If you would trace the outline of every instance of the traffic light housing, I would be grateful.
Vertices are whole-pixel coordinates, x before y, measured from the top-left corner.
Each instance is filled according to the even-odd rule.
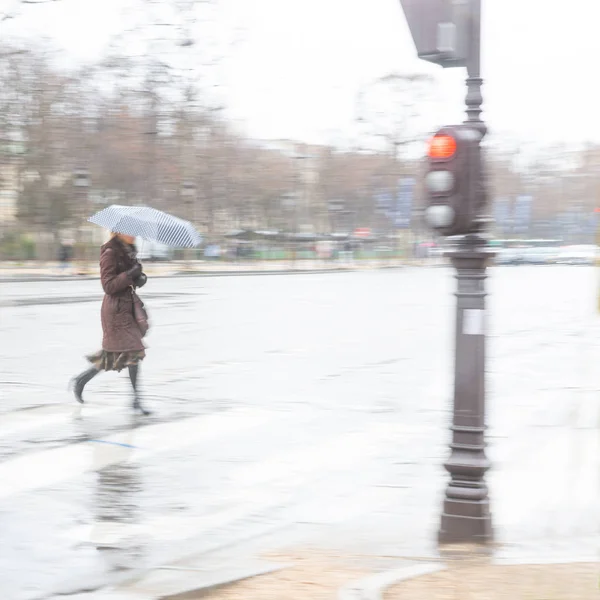
[[[483,227],[482,212],[485,202],[480,143],[482,135],[478,130],[468,125],[444,126],[429,140],[427,148],[427,168],[424,184],[426,198],[424,215],[427,225],[443,236],[455,236],[476,233]]]
[[[407,24],[415,45],[419,58],[447,68],[466,66],[469,54],[470,32],[470,13],[469,0],[400,0]]]

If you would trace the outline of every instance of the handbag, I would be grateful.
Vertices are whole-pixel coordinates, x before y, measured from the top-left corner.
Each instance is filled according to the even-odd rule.
[[[146,335],[150,327],[148,318],[148,314],[144,304],[140,297],[136,293],[132,287],[133,311],[133,315],[137,325],[139,327],[142,337]]]

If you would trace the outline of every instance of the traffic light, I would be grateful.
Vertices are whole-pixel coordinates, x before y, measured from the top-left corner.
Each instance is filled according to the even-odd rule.
[[[427,172],[425,176],[425,186],[426,204],[424,215],[427,225],[444,236],[454,236],[475,233],[482,227],[481,213],[485,200],[482,177],[480,147],[481,134],[478,130],[466,125],[444,126],[430,139],[427,148]]]

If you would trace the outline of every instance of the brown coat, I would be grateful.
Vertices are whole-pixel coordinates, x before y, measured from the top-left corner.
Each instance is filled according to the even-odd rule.
[[[133,303],[131,287],[134,283],[126,272],[135,265],[135,260],[129,254],[124,244],[118,238],[113,238],[101,247],[100,265],[101,281],[105,294],[102,305],[101,316],[103,335],[102,349],[109,352],[120,352],[139,351],[145,349],[140,331],[133,316]]]

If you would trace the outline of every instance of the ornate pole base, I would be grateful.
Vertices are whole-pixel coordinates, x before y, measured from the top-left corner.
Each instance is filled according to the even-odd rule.
[[[438,544],[455,544],[464,543],[487,544],[493,541],[492,519],[488,500],[474,501],[468,501],[456,499],[446,498],[444,505],[438,537]]]
[[[467,236],[460,241],[456,249],[448,253],[456,270],[457,287],[454,404],[452,429],[451,454],[445,466],[451,477],[447,488],[438,538],[439,544],[462,543],[489,543],[492,539],[492,523],[485,474],[491,465],[485,454],[485,299],[485,283],[487,263],[492,253],[486,250],[484,240],[476,236]]]

